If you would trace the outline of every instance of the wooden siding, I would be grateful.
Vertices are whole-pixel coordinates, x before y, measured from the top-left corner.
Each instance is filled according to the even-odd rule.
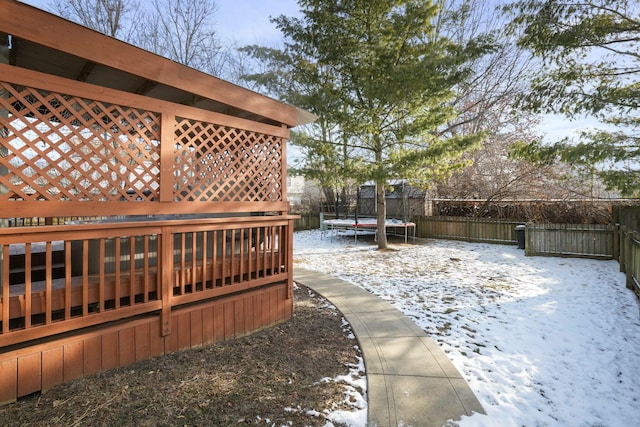
[[[0,404],[11,402],[22,396],[39,391],[45,391],[60,383],[87,376],[106,370],[127,365],[138,361],[176,351],[207,345],[225,339],[231,339],[290,318],[293,310],[293,300],[287,297],[287,284],[278,284],[177,309],[171,315],[173,323],[179,325],[170,335],[161,336],[162,322],[157,314],[142,315],[128,322],[94,328],[68,337],[33,344],[26,348],[13,349],[0,353]],[[242,312],[236,309],[242,305]]]

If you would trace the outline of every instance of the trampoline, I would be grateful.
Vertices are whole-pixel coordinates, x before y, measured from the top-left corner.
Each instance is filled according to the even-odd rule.
[[[362,218],[357,220],[347,219],[334,219],[324,220],[322,223],[326,231],[328,231],[332,241],[334,235],[341,230],[352,230],[354,233],[354,239],[357,241],[359,231],[367,234],[376,233],[377,227],[377,222],[376,218]],[[415,242],[416,224],[411,222],[407,222],[395,219],[387,219],[385,222],[385,229],[394,231],[390,234],[403,236],[406,244],[410,236]],[[401,229],[401,233],[396,232]]]

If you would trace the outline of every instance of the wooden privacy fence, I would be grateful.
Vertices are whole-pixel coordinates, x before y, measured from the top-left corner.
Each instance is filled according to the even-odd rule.
[[[613,259],[617,257],[618,244],[617,229],[616,225],[566,224],[526,224],[525,235],[525,253],[529,256],[565,256],[584,257],[600,259]],[[457,239],[476,242],[517,244],[516,226],[524,223],[523,221],[509,220],[511,221],[476,218],[454,217],[417,217],[412,220],[417,224],[417,237],[430,238]]]
[[[626,282],[627,288],[632,289],[640,298],[640,233],[626,226],[622,225],[619,231],[619,257],[620,271],[626,273]]]
[[[515,227],[523,222],[476,218],[454,217],[415,217],[411,220],[416,224],[416,236],[426,238],[437,238],[463,240],[478,242],[499,243],[516,243]]]
[[[525,255],[530,256],[561,256],[619,260],[620,270],[626,274],[627,287],[632,290],[640,297],[640,233],[624,225],[578,224],[525,224]],[[490,243],[517,244],[516,227],[524,222],[456,217],[415,217],[411,219],[416,225],[416,237],[431,238],[452,239]],[[312,225],[316,215],[308,215],[296,223],[296,229],[317,228]]]
[[[613,259],[617,257],[617,229],[616,225],[586,224],[527,224],[526,231],[525,253],[529,256],[538,256],[543,255],[581,257],[608,259]]]
[[[583,224],[526,224],[525,237],[525,253],[529,256],[559,256],[582,257],[601,259],[617,259],[620,245],[620,239],[627,235],[631,236],[628,231],[619,235],[617,225]],[[422,216],[411,218],[416,225],[416,237],[449,239],[488,243],[517,244],[516,226],[524,224],[524,221],[458,217],[442,217],[438,216],[426,217]],[[296,230],[318,228],[318,215],[307,215],[296,221]],[[635,242],[636,237],[628,237]]]
[[[320,220],[320,214],[304,214],[295,219],[294,226],[294,230],[298,231],[299,230],[306,230],[317,229],[321,227]]]

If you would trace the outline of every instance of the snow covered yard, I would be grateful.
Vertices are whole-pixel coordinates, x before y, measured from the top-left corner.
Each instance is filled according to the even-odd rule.
[[[371,239],[354,241],[353,236],[321,237],[318,230],[294,233],[294,264],[336,276],[361,287],[389,302],[410,317],[440,345],[463,375],[482,403],[488,415],[476,414],[461,421],[460,426],[556,426],[621,426],[640,425],[640,311],[636,296],[625,287],[625,278],[615,261],[536,257],[528,257],[514,246],[471,243],[439,240],[420,240],[414,244],[391,244],[391,251],[377,251]]]

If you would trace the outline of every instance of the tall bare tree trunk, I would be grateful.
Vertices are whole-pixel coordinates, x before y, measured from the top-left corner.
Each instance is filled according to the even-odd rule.
[[[378,249],[387,249],[387,240],[385,222],[386,224],[386,209],[385,186],[385,180],[376,180],[376,189],[377,233],[377,237]]]

